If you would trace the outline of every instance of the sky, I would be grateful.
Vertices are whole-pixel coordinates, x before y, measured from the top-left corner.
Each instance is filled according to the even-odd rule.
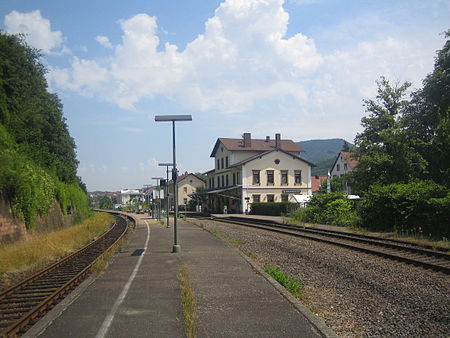
[[[151,178],[165,176],[165,169],[157,164],[172,161],[172,127],[170,122],[154,122],[155,115],[191,114],[193,121],[176,123],[177,166],[180,172],[204,172],[214,167],[214,161],[209,156],[218,137],[239,138],[245,132],[250,132],[253,138],[263,138],[280,133],[283,139],[298,141],[314,139],[343,138],[351,143],[361,130],[361,118],[366,115],[362,99],[374,99],[376,95],[376,80],[384,76],[393,83],[411,82],[413,90],[421,87],[423,78],[432,71],[436,52],[446,43],[442,33],[450,28],[450,1],[446,0],[185,0],[73,1],[48,0],[3,0],[0,4],[0,29],[12,34],[23,33],[29,45],[41,50],[43,63],[48,70],[47,77],[49,91],[57,93],[64,107],[64,116],[77,146],[78,172],[89,191],[113,191],[136,188],[156,182]]]

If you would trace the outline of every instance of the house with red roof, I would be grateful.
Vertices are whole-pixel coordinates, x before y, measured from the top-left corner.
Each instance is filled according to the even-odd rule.
[[[330,174],[331,178],[340,177],[355,171],[359,163],[355,156],[355,152],[347,152],[341,151],[337,156],[335,161],[331,169]],[[352,193],[351,185],[347,181],[346,184],[345,191],[348,195]]]
[[[214,146],[210,157],[214,158],[215,168],[205,173],[207,177],[208,212],[216,212],[245,213],[249,211],[252,202],[288,202],[293,195],[311,195],[311,168],[315,165],[300,157],[304,149],[291,140],[281,140],[281,134],[276,134],[274,140],[268,136],[264,139],[252,139],[250,133],[244,133],[242,138],[218,138]]]

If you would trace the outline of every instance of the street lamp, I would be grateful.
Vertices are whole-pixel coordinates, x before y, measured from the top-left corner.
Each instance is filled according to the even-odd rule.
[[[192,115],[158,115],[154,117],[156,122],[172,122],[172,128],[173,150],[173,161],[172,178],[174,186],[174,243],[172,252],[175,253],[180,252],[181,248],[178,242],[178,230],[177,226],[178,208],[178,201],[177,180],[176,157],[175,129],[175,121],[192,121]]]
[[[157,184],[156,185],[158,193],[159,206],[157,214],[157,218],[159,221],[160,217],[161,202],[160,200],[160,183],[159,183],[161,179],[164,179],[161,177],[153,177],[151,178],[157,180]]]
[[[169,177],[169,167],[173,167],[173,163],[160,163],[157,165],[161,166],[165,166],[166,168],[166,177],[167,175],[166,182],[166,186],[165,191],[166,195],[166,206],[167,228],[169,228],[170,227],[169,222],[169,191],[168,187]],[[175,187],[174,185],[174,189],[175,191]]]

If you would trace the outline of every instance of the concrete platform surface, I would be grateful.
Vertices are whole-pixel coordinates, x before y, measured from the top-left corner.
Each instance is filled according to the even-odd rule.
[[[88,279],[69,297],[61,303],[29,330],[25,336],[37,337],[185,337],[181,300],[181,287],[177,275],[182,263],[188,267],[190,281],[196,298],[198,316],[197,327],[197,337],[313,337],[334,336],[333,332],[298,303],[259,268],[226,243],[203,229],[187,222],[178,221],[181,252],[172,254],[173,228],[168,228],[139,214],[139,223],[127,243],[115,257],[101,277]]]

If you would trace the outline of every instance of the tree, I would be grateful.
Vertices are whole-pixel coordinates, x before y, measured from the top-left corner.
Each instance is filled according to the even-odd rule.
[[[423,88],[413,93],[411,102],[405,110],[403,121],[403,127],[407,130],[410,137],[414,139],[418,150],[428,163],[428,177],[436,182],[450,187],[450,78],[450,30],[444,33],[447,40],[442,50],[438,50],[433,72],[426,77],[423,82]]]
[[[361,118],[364,131],[356,136],[355,143],[359,149],[357,157],[359,162],[358,168],[354,174],[355,182],[355,191],[362,192],[367,191],[370,185],[375,183],[384,184],[407,182],[422,176],[426,167],[426,162],[420,154],[416,151],[414,142],[408,135],[401,122],[402,111],[410,103],[404,98],[407,90],[411,84],[407,82],[401,85],[392,85],[382,76],[377,82],[378,88],[376,100],[364,100],[364,105],[370,116]]]
[[[190,195],[190,199],[188,203],[188,209],[191,210],[195,210],[197,205],[202,205],[206,204],[206,194],[204,193],[205,189],[204,187],[197,187],[195,192],[194,193]]]

